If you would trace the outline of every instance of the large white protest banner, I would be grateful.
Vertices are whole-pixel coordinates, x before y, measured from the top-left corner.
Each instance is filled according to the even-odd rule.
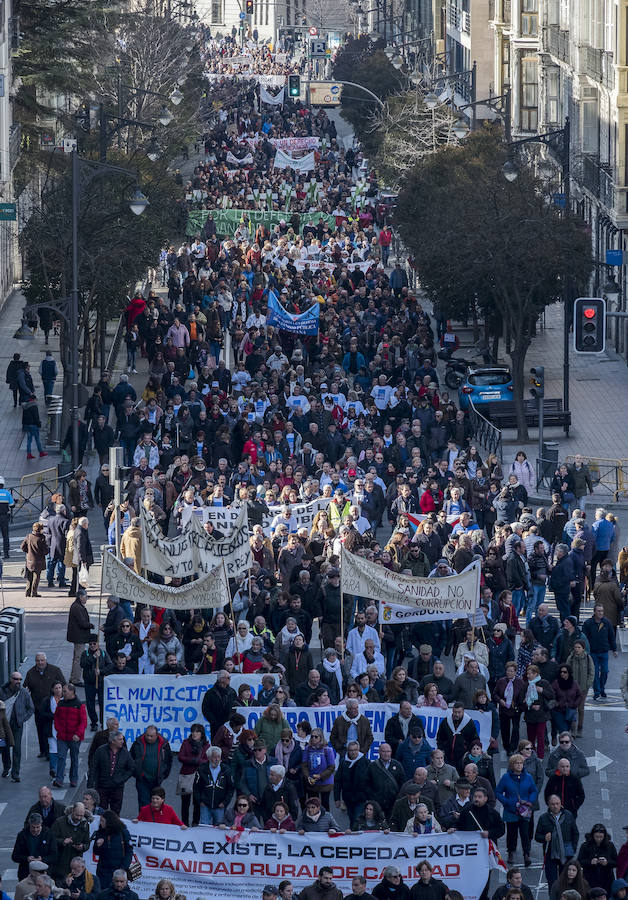
[[[211,521],[220,532],[228,531],[237,526],[241,511],[239,507],[190,507],[183,511],[182,520],[183,525],[193,517],[202,522]],[[309,530],[312,526],[317,512],[327,508],[331,498],[320,497],[308,503],[286,504],[290,509],[290,515],[296,519],[297,529],[305,527]],[[264,513],[262,517],[262,527],[266,535],[270,537],[272,523],[276,516],[282,515],[283,505],[268,506],[268,513]],[[232,578],[231,569],[227,565],[228,576]]]
[[[357,595],[418,611],[425,610],[425,619],[456,619],[472,615],[478,605],[481,569],[476,562],[459,574],[442,578],[421,578],[399,574],[386,569],[364,558],[351,553],[342,548],[341,555],[341,590],[345,593]]]
[[[166,577],[184,577],[197,572],[206,573],[223,564],[228,578],[236,577],[249,567],[251,558],[246,505],[235,510],[228,537],[223,540],[216,540],[204,530],[202,523],[197,517],[189,516],[181,534],[166,539],[154,517],[141,508],[142,546],[142,561],[147,570]]]
[[[270,143],[277,148],[288,151],[317,149],[320,145],[320,138],[315,136],[301,136],[297,137],[273,138],[268,139]]]
[[[496,865],[487,840],[477,832],[456,832],[449,834],[412,835],[372,832],[334,835],[311,833],[304,834],[222,830],[213,826],[194,827],[184,831],[172,826],[123,820],[130,834],[135,855],[142,866],[142,875],[131,887],[142,897],[154,894],[157,882],[164,877],[173,881],[176,893],[194,897],[209,897],[213,900],[250,900],[261,895],[265,884],[288,880],[293,883],[296,894],[314,883],[322,866],[331,866],[335,885],[345,894],[350,893],[352,877],[366,877],[368,893],[382,880],[384,868],[393,864],[400,869],[404,881],[410,885],[419,879],[415,868],[425,859],[431,863],[434,877],[445,882],[449,889],[459,891],[466,900],[478,900],[488,878],[490,867]],[[85,857],[87,867],[95,872],[96,862],[89,850]]]
[[[275,94],[271,93],[265,85],[260,82],[260,102],[270,105],[275,105],[279,106],[283,105],[284,97],[285,87],[281,87],[279,91]]]
[[[164,675],[110,675],[105,678],[104,695],[104,717],[116,716],[129,746],[151,724],[156,725],[164,738],[169,741],[173,750],[178,750],[183,740],[190,735],[190,726],[197,721],[204,725],[209,733],[209,726],[202,714],[202,702],[205,694],[217,680],[217,672],[205,675],[178,676]],[[236,692],[241,684],[248,684],[254,697],[258,694],[261,688],[262,675],[233,673],[229,684]],[[276,684],[280,677],[274,674]]]
[[[304,172],[313,170],[315,167],[315,152],[311,151],[302,157],[296,159],[278,147],[274,160],[274,169],[292,168],[295,172]]]
[[[222,563],[197,580],[178,587],[154,584],[140,576],[109,552],[105,552],[103,556],[102,569],[102,586],[104,591],[132,602],[174,609],[221,608],[229,601],[229,585]]]
[[[345,711],[345,705],[326,707],[301,707],[283,708],[282,713],[295,734],[298,722],[307,720],[311,726],[320,728],[328,739],[335,719]],[[369,703],[360,705],[360,712],[364,714],[369,721],[375,739],[367,755],[371,759],[378,759],[377,748],[384,742],[385,727],[390,717],[398,712],[398,704],[386,703]],[[432,747],[436,748],[436,737],[439,725],[450,711],[431,707],[413,707],[413,713],[422,721],[426,739]],[[473,710],[466,710],[475,723],[476,729],[484,747],[488,746],[491,735],[492,717],[490,713],[484,713]],[[260,707],[243,707],[236,710],[246,718],[246,728],[254,729],[256,721],[262,716],[264,710]]]

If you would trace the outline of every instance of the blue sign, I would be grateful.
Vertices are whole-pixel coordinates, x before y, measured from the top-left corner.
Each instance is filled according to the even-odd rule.
[[[565,208],[566,204],[566,198],[564,193],[554,193],[552,196],[553,201],[556,206],[560,208]]]
[[[240,20],[244,20],[246,17],[246,13],[244,12],[240,12],[239,15]]]
[[[605,255],[605,260],[607,265],[616,266],[621,266],[623,263],[623,251],[616,249],[607,249]]]
[[[318,302],[301,314],[293,314],[284,309],[274,291],[269,291],[268,298],[268,307],[267,324],[288,332],[304,335],[317,335],[319,328],[319,316],[320,308]]]

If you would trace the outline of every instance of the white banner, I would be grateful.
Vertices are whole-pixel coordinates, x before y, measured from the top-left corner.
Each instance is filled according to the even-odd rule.
[[[313,707],[294,707],[281,709],[295,735],[298,722],[306,719],[311,726],[320,728],[328,739],[335,719],[345,711],[344,705],[317,708]],[[385,703],[360,704],[360,710],[369,720],[374,738],[368,757],[373,760],[378,758],[377,749],[384,740],[385,726],[390,717],[398,712],[398,704]],[[450,711],[437,708],[413,707],[413,712],[421,721],[424,727],[426,740],[436,749],[436,735],[440,724]],[[473,710],[466,710],[474,722],[484,749],[488,747],[491,735],[492,717],[490,713],[484,713]],[[246,728],[254,728],[256,722],[263,715],[263,708],[244,707],[236,710],[246,718]]]
[[[320,145],[320,138],[315,136],[304,136],[300,137],[270,138],[269,141],[274,147],[287,151],[306,150],[317,149]]]
[[[203,523],[211,521],[218,530],[223,531],[236,527],[241,511],[239,507],[204,507],[185,508],[182,518],[183,525],[193,517]],[[330,498],[320,497],[308,503],[288,504],[291,514],[296,520],[298,529],[304,527],[311,528],[317,512],[329,506]],[[276,516],[281,515],[283,506],[277,505],[268,507],[269,513],[262,516],[262,525],[264,532],[267,536],[271,536],[271,525]],[[227,567],[228,577],[233,577],[231,568]],[[249,567],[248,561],[245,567]],[[234,539],[232,535],[230,541]]]
[[[172,826],[123,820],[130,834],[135,854],[142,867],[142,876],[131,886],[142,898],[154,894],[157,882],[165,877],[173,881],[176,893],[194,897],[209,897],[213,900],[250,900],[261,896],[263,887],[287,879],[293,883],[296,895],[316,881],[319,870],[324,864],[332,868],[334,885],[346,895],[351,891],[351,878],[361,875],[367,879],[367,893],[382,880],[384,867],[393,864],[400,869],[404,881],[410,885],[417,881],[416,866],[425,859],[432,864],[434,877],[445,882],[450,890],[458,890],[466,900],[478,900],[488,878],[490,861],[489,841],[476,832],[457,832],[450,834],[411,835],[373,832],[336,835],[330,838],[326,833],[286,833],[225,831],[213,826],[197,826],[184,831]],[[86,854],[86,864],[94,872],[97,863],[91,854]]]
[[[104,684],[104,698],[105,718],[113,716],[117,718],[129,746],[142,733],[149,724],[155,724],[165,739],[169,741],[173,750],[178,750],[183,740],[189,736],[191,727],[195,722],[204,724],[209,735],[209,726],[202,713],[202,703],[205,694],[217,680],[217,673],[203,675],[176,676],[166,675],[142,675],[106,676]],[[262,675],[233,673],[229,684],[236,692],[241,684],[249,684],[253,696],[257,696],[261,688]],[[279,675],[273,675],[276,685],[279,681]]]
[[[223,563],[228,578],[234,578],[249,567],[251,556],[248,535],[247,507],[237,508],[229,536],[225,540],[217,541],[207,534],[200,519],[189,514],[182,533],[172,538],[165,538],[156,520],[140,507],[142,530],[142,561],[147,570],[166,577],[184,577],[193,573],[210,571]]]
[[[223,564],[221,564],[195,581],[179,587],[155,584],[140,576],[109,552],[105,552],[103,556],[102,569],[102,585],[103,591],[133,602],[175,609],[222,608],[229,600],[229,588]]]
[[[285,86],[281,87],[277,94],[272,94],[265,85],[260,82],[260,101],[268,105],[281,106],[283,105],[284,99]]]
[[[315,152],[311,151],[301,158],[295,159],[289,154],[278,147],[274,160],[274,168],[277,169],[291,168],[295,171],[301,172],[312,171],[315,167]]]
[[[257,74],[253,76],[255,80],[257,80],[260,85],[266,87],[277,87],[285,85],[287,76],[279,74],[273,75]]]
[[[472,564],[459,574],[442,578],[420,578],[395,573],[341,548],[341,589],[344,593],[353,594],[424,612],[426,619],[455,619],[473,615],[478,604],[481,568],[476,562]]]
[[[229,164],[240,166],[253,164],[254,159],[251,153],[247,153],[244,157],[240,158],[236,157],[231,151],[227,151],[226,160]]]

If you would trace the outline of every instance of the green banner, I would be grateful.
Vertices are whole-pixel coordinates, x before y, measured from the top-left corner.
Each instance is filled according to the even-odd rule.
[[[251,232],[253,232],[259,223],[271,229],[283,219],[288,223],[293,216],[288,212],[284,211],[250,210],[238,209],[230,209],[214,209],[211,213],[216,223],[217,234],[221,236],[232,236],[238,226],[242,221],[244,216],[249,223]],[[189,213],[187,228],[187,235],[192,237],[199,232],[209,216],[209,210],[194,210]],[[311,214],[301,214],[299,218],[301,226],[311,221],[316,224],[321,220],[327,223],[331,229],[335,229],[335,217],[321,212],[315,212]]]

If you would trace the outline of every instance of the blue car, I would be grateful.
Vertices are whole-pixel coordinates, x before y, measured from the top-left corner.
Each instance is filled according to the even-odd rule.
[[[511,373],[508,367],[498,366],[469,368],[466,376],[459,388],[459,400],[460,408],[464,410],[468,409],[470,399],[476,407],[491,403],[496,403],[504,401],[513,401],[513,386]]]

